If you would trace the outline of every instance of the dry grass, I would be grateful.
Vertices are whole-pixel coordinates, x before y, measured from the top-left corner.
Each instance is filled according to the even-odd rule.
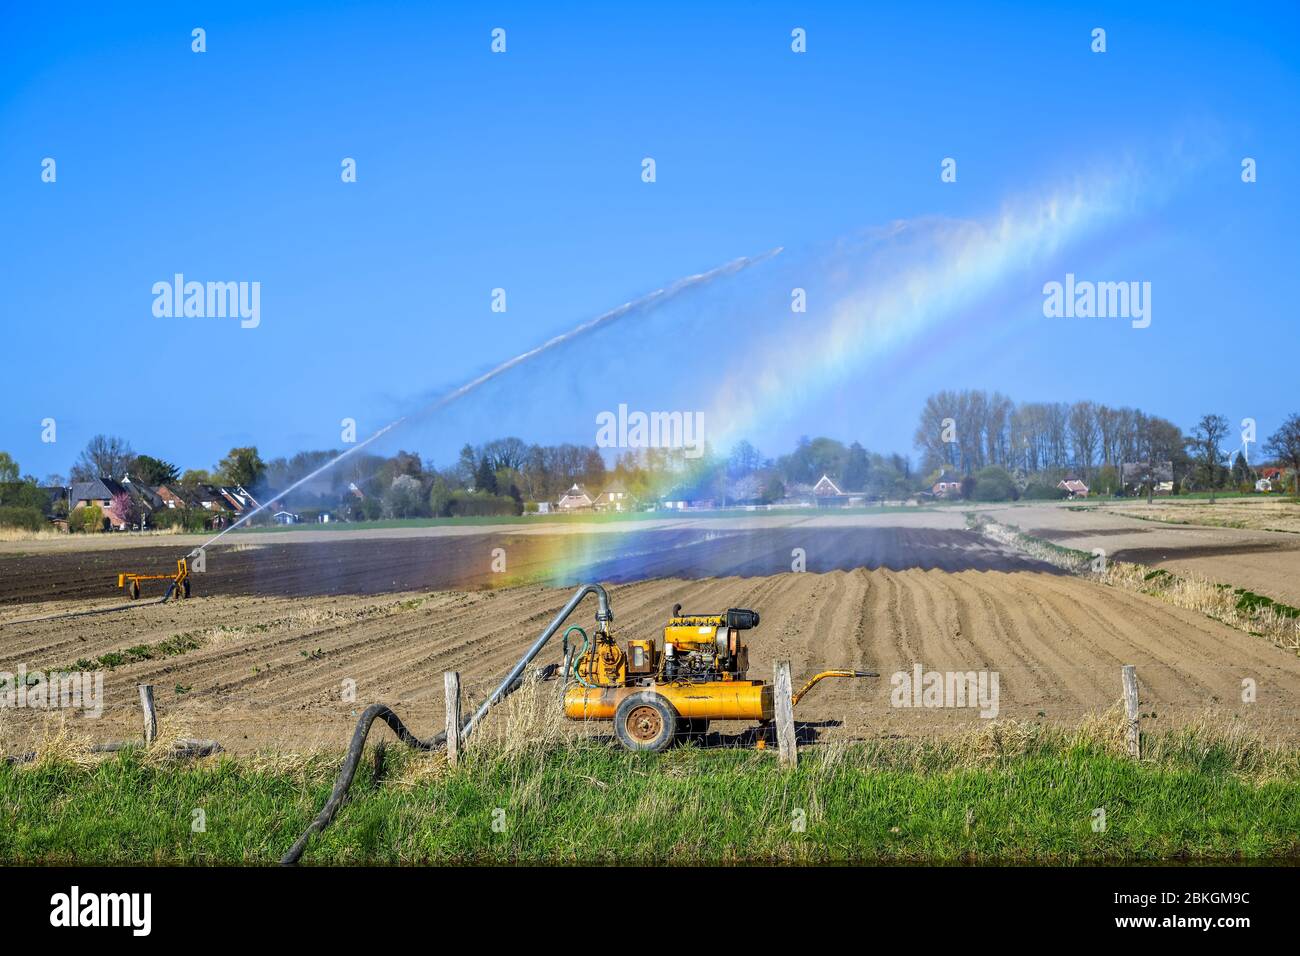
[[[1221,499],[1212,504],[1203,499],[1178,500],[1174,498],[1158,498],[1149,505],[1144,502],[1106,503],[1103,509],[1139,519],[1167,523],[1243,529],[1300,533],[1300,502],[1278,495],[1254,497]]]
[[[1002,766],[1047,753],[1081,751],[1127,759],[1126,724],[1121,702],[1104,712],[1091,714],[1069,727],[1018,719],[982,721],[965,732],[926,740],[831,741],[802,749],[800,765],[808,767],[814,782],[846,771],[942,773]],[[537,767],[568,754],[586,753],[590,745],[559,712],[552,683],[528,681],[486,719],[463,753],[462,765],[467,773],[505,776],[517,800],[527,803],[541,797]],[[1209,712],[1143,736],[1143,762],[1159,765],[1218,766],[1259,784],[1300,773],[1300,750],[1268,742],[1263,734],[1236,717]],[[90,768],[118,757],[116,753],[94,750],[91,737],[72,728],[61,715],[48,715],[22,769],[39,769],[57,765]],[[338,771],[339,751],[323,748],[304,753],[268,752],[195,758],[186,762],[326,781]],[[457,772],[448,765],[445,751],[415,752],[385,740],[367,749],[382,752],[386,784],[408,790]],[[142,759],[153,766],[174,765],[177,742],[192,739],[194,732],[183,712],[161,717],[155,743],[139,749]],[[652,772],[673,778],[699,771],[686,754],[665,753]],[[772,752],[723,750],[711,751],[738,762],[733,771],[771,764]],[[586,781],[599,790],[613,784],[593,777]],[[617,751],[613,744],[597,746],[596,752]]]
[[[1234,628],[1263,636],[1280,648],[1300,653],[1300,618],[1279,610],[1280,605],[1257,605],[1243,599],[1244,592],[1199,576],[1188,574],[1175,575],[1143,566],[1124,562],[1109,562],[1101,574],[1095,575],[1102,583],[1153,596],[1181,608],[1196,611]]]
[[[511,759],[543,753],[568,744],[581,736],[577,729],[578,725],[566,719],[562,712],[563,681],[541,682],[537,668],[530,668],[524,673],[522,685],[493,709],[476,730],[467,753],[491,754],[492,759]]]
[[[33,747],[34,759],[21,765],[26,768],[41,769],[57,765],[69,765],[83,768],[95,766],[108,755],[92,751],[92,740],[89,735],[71,727],[63,713],[45,714],[41,726],[41,735]]]
[[[84,541],[95,540],[107,540],[117,536],[133,538],[150,537],[165,537],[189,533],[178,525],[165,528],[126,532],[101,532],[88,535],[80,532],[76,535],[54,529],[42,529],[38,531],[0,526],[0,542],[42,541],[79,539]],[[257,547],[252,544],[245,547]]]
[[[47,530],[33,531],[26,529],[7,527],[0,527],[0,542],[42,541],[67,537],[67,533],[51,529]]]

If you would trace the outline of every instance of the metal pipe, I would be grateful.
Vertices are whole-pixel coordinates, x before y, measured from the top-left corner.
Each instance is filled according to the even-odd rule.
[[[880,676],[877,672],[857,671],[842,669],[834,669],[821,672],[812,677],[799,691],[792,696],[791,707],[796,706],[803,697],[817,684],[824,679],[831,677],[864,678]]]
[[[487,711],[507,694],[512,686],[520,677],[526,668],[587,595],[596,593],[599,604],[596,619],[603,632],[607,623],[613,620],[607,593],[600,584],[585,584],[580,587],[519,661],[511,670],[489,697],[467,721],[461,731],[461,741],[467,739]]]

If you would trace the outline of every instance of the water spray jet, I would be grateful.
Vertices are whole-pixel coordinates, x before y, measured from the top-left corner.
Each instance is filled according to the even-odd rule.
[[[647,311],[666,303],[687,290],[705,285],[721,277],[732,275],[781,253],[784,247],[778,247],[753,257],[741,257],[708,271],[681,278],[668,285],[612,309],[499,364],[487,372],[452,390],[415,412],[397,419],[289,486],[276,496],[278,500],[320,476],[348,457],[370,445],[407,422],[426,417],[448,406],[509,371],[537,357],[620,320],[633,313]],[[212,545],[229,532],[241,526],[270,505],[270,500],[265,504],[260,504],[192,551],[191,556]]]

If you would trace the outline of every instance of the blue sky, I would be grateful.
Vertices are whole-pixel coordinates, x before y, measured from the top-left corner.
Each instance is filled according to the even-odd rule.
[[[694,6],[322,4],[79,4],[6,10],[0,37],[0,301],[6,345],[0,443],[31,474],[65,473],[88,437],[103,431],[186,467],[209,467],[232,445],[257,444],[266,457],[339,444],[339,419],[356,417],[361,436],[542,340],[674,279],[781,246],[781,257],[574,345],[383,441],[449,465],[461,443],[513,433],[530,440],[593,442],[595,412],[616,407],[721,411],[713,383],[727,363],[764,365],[790,330],[818,345],[845,277],[878,275],[869,258],[837,259],[841,241],[897,220],[995,221],[1000,209],[1068,183],[1078,192],[1123,170],[1125,210],[956,304],[908,341],[788,373],[793,386],[778,409],[735,425],[772,455],[806,432],[860,440],[877,451],[909,450],[922,399],[937,388],[997,388],[1020,400],[1086,399],[1139,406],[1190,427],[1202,412],[1256,418],[1264,435],[1300,405],[1295,398],[1300,18],[1296,6],[1092,5],[734,4],[703,13]],[[1084,278],[1152,282],[1153,325],[1140,331],[1121,321],[1044,319],[1041,285],[1070,271]],[[193,280],[261,282],[261,325],[243,330],[235,319],[154,317],[152,286],[180,271]],[[793,283],[809,288],[808,314],[788,314]],[[942,158],[958,159],[958,182],[940,183]],[[1259,182],[1239,181],[1244,156],[1258,160]],[[807,29],[808,53],[791,53],[791,28]],[[340,182],[342,158],[356,158],[358,183]],[[1089,51],[1092,28],[1107,29],[1107,53]],[[490,53],[492,28],[506,29],[507,53]],[[506,288],[508,312],[489,311],[494,287]],[[192,28],[206,29],[207,53],[191,52]],[[41,443],[43,418],[56,419],[58,442]],[[644,156],[656,159],[657,183],[640,181]],[[42,158],[57,160],[57,182],[41,182]]]

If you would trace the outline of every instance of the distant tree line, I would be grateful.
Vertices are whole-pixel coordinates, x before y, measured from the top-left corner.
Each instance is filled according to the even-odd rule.
[[[1237,438],[1223,415],[1204,414],[1188,434],[1170,420],[1129,407],[1114,407],[1091,401],[1017,403],[999,392],[962,390],[938,392],[927,397],[913,438],[922,455],[922,472],[972,476],[991,467],[1019,477],[1021,485],[1038,479],[1055,481],[1067,476],[1078,477],[1106,494],[1119,490],[1122,466],[1169,462],[1179,491],[1210,491],[1253,486],[1258,472],[1246,459],[1247,440]],[[1257,444],[1260,453],[1296,471],[1300,466],[1300,416],[1291,415],[1275,433]]]
[[[900,499],[929,489],[943,475],[958,482],[962,497],[987,500],[1061,496],[1055,484],[1067,475],[1081,478],[1103,495],[1121,491],[1121,464],[1171,463],[1177,491],[1250,490],[1259,475],[1224,416],[1207,413],[1185,434],[1172,421],[1136,409],[1095,403],[1016,402],[996,391],[939,391],[926,399],[915,434],[922,466],[915,470],[906,455],[870,452],[860,442],[802,436],[793,450],[772,459],[744,439],[722,454],[706,443],[700,455],[689,458],[683,449],[641,449],[618,452],[610,466],[599,448],[573,444],[539,445],[512,436],[463,446],[454,464],[441,469],[406,449],[386,457],[361,451],[326,469],[341,453],[334,448],[263,460],[256,446],[234,447],[209,469],[181,469],[165,459],[137,452],[118,436],[94,435],[70,467],[71,482],[107,476],[153,486],[168,484],[183,495],[206,485],[246,488],[261,500],[311,515],[326,509],[350,521],[392,518],[520,514],[542,502],[555,501],[576,483],[593,495],[616,484],[642,504],[660,500],[710,501],[716,505],[769,504],[808,490],[825,474],[843,491],[875,499]],[[62,475],[23,476],[10,454],[0,451],[0,525],[38,529],[52,516],[67,517],[67,504],[43,489],[68,486]],[[1278,490],[1293,491],[1300,468],[1300,415],[1292,414],[1258,446],[1283,471]],[[154,518],[201,527],[207,517],[179,512]],[[108,508],[117,518],[136,518],[133,502],[125,496]],[[1151,494],[1154,468],[1147,468],[1143,492]],[[99,515],[77,515],[78,522],[99,525]]]

